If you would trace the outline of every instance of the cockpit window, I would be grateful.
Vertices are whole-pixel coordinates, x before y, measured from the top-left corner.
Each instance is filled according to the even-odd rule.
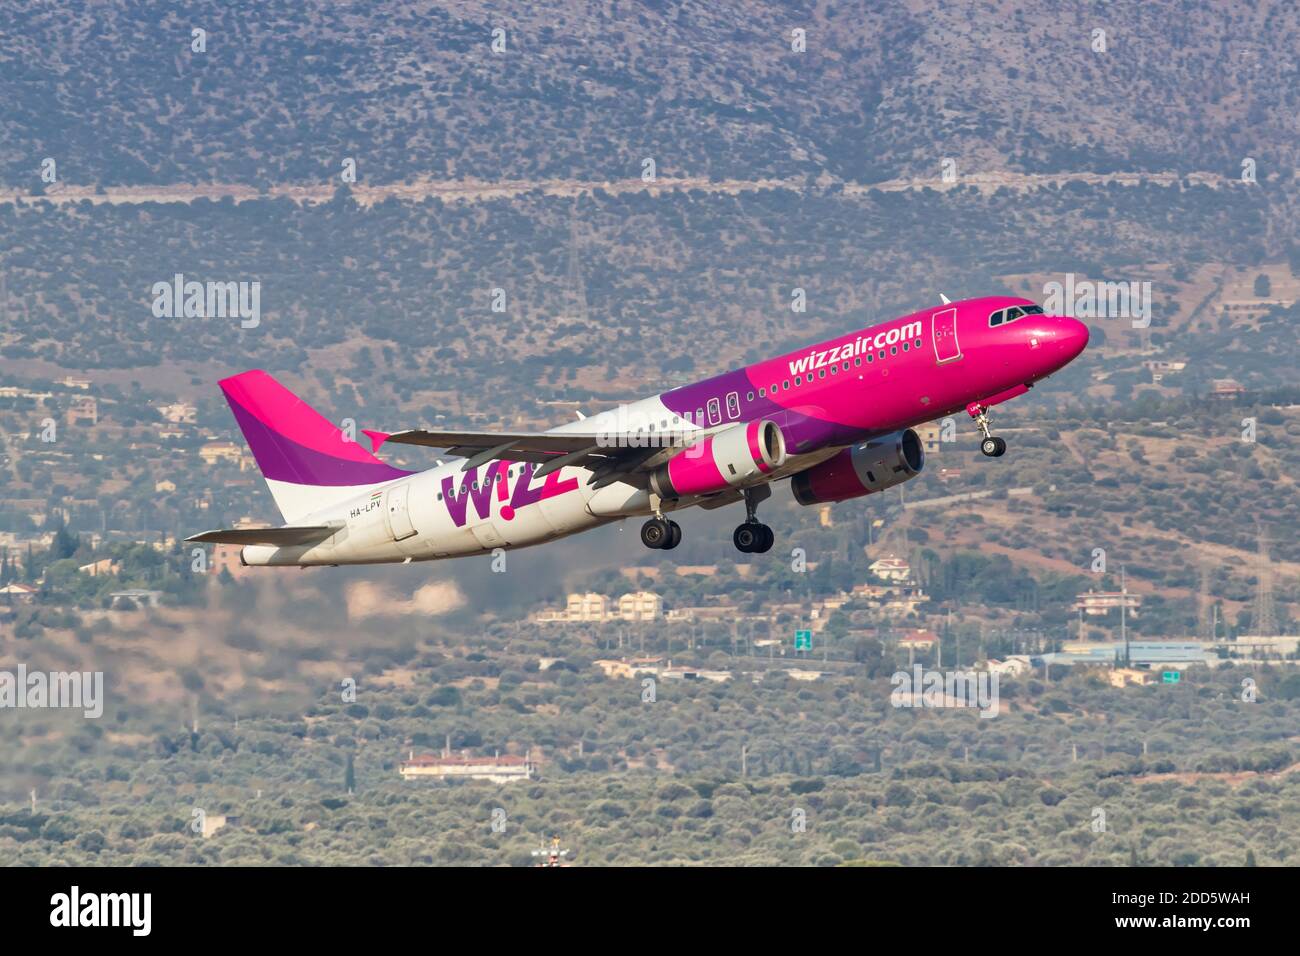
[[[990,327],[994,327],[1014,321],[1022,316],[1044,314],[1044,310],[1036,305],[1012,307],[995,312],[990,316],[989,323]]]

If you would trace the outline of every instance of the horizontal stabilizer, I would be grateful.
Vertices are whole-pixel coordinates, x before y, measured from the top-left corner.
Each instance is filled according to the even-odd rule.
[[[342,522],[326,525],[271,528],[239,529],[220,529],[207,531],[185,538],[187,542],[232,544],[237,545],[268,545],[284,547],[308,544],[320,541],[330,536],[342,526]]]

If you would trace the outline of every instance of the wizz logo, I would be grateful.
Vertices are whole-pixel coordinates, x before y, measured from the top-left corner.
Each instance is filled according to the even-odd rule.
[[[802,358],[789,361],[790,374],[800,374],[822,368],[876,349],[892,346],[904,341],[919,340],[923,327],[921,322],[912,322],[902,326],[897,326],[873,335],[861,335],[852,340],[821,351],[814,350]]]
[[[490,517],[494,497],[500,504],[500,515],[505,521],[513,520],[516,510],[542,500],[578,490],[578,479],[572,478],[561,481],[559,471],[551,472],[538,487],[532,487],[533,464],[495,461],[488,465],[482,479],[477,468],[463,474],[458,488],[455,483],[455,476],[451,475],[442,479],[441,487],[444,503],[453,522],[459,528],[466,524],[469,507],[471,502],[479,519],[486,520]],[[513,493],[509,488],[513,479]],[[518,472],[513,469],[519,463]]]

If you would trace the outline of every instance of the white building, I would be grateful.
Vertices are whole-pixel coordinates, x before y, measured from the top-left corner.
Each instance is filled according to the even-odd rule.
[[[582,594],[574,593],[567,595],[565,619],[572,622],[603,622],[609,619],[609,600],[606,596],[592,592]]]
[[[635,622],[649,622],[659,620],[662,616],[662,599],[656,593],[647,591],[639,591],[622,595],[618,602],[618,618],[624,621]]]
[[[881,580],[902,583],[910,580],[910,566],[902,559],[894,555],[889,555],[872,562],[869,566],[869,571]]]
[[[484,780],[496,783],[505,783],[533,779],[535,768],[530,756],[498,756],[489,757],[416,755],[411,751],[407,760],[400,765],[400,775],[404,780],[421,779],[442,779]]]

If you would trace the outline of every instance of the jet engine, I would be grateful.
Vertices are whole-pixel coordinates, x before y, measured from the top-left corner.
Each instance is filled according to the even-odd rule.
[[[779,425],[770,420],[759,420],[745,423],[736,423],[686,448],[652,473],[650,477],[650,489],[663,499],[676,499],[688,496],[709,494],[749,484],[783,465],[786,459],[785,441]]]
[[[846,500],[884,490],[916,476],[924,467],[924,450],[919,436],[910,428],[843,449],[833,457],[792,477],[791,486],[796,500],[804,506]]]

